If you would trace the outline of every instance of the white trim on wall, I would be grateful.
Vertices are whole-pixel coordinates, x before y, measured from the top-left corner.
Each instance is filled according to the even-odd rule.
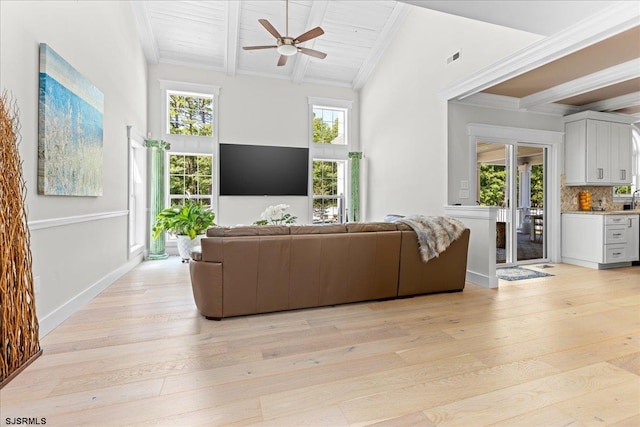
[[[47,219],[43,220],[39,220],[29,221],[28,224],[30,231],[70,225],[85,222],[102,220],[116,217],[127,216],[129,212],[127,209],[123,211],[118,211],[106,212],[82,215]]]

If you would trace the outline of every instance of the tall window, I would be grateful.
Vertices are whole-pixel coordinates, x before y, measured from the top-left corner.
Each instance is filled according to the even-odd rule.
[[[313,223],[337,223],[345,221],[345,200],[344,196],[345,192],[345,161],[325,160],[314,160],[313,165]]]
[[[168,121],[168,133],[173,135],[214,136],[214,130],[213,125],[214,121],[214,99],[212,95],[197,94],[191,93],[167,91]]]
[[[204,154],[178,154],[170,153],[168,157],[169,189],[168,195],[170,204],[173,207],[181,205],[189,198],[194,201],[200,202],[208,206],[212,206],[213,192],[213,177],[212,156]]]
[[[347,122],[347,109],[341,108],[333,108],[314,105],[312,110],[313,114],[313,142],[321,144],[337,144],[344,145],[348,143],[347,138],[346,126]]]

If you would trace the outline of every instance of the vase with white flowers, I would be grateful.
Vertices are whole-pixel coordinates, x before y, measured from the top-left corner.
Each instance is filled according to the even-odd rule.
[[[298,218],[286,212],[291,206],[284,204],[279,204],[277,205],[273,205],[268,207],[261,213],[260,217],[261,219],[255,222],[254,225],[267,225],[271,224],[276,225],[293,224]]]

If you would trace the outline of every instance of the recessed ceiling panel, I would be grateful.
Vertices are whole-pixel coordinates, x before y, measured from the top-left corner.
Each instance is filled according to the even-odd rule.
[[[633,115],[634,114],[639,114],[640,112],[640,105],[636,105],[634,106],[633,106],[625,108],[618,110],[614,111],[617,113]]]
[[[640,77],[623,82],[579,95],[559,101],[555,101],[558,103],[579,106],[585,105],[613,98],[635,92],[640,92]]]
[[[585,76],[640,57],[640,25],[608,39],[607,39],[554,61],[485,90],[485,93],[521,98]]]

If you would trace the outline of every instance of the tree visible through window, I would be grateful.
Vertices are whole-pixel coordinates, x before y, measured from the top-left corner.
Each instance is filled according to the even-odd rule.
[[[344,161],[314,160],[313,165],[313,223],[334,223],[343,221],[344,183]]]
[[[213,97],[204,95],[195,95],[173,92],[168,92],[168,98],[169,134],[204,136],[213,136]]]
[[[313,109],[313,142],[323,144],[346,144],[345,131],[346,110],[314,106]]]
[[[174,207],[184,204],[186,198],[190,198],[194,201],[200,202],[211,207],[212,201],[213,188],[212,167],[212,155],[169,154],[169,192],[170,206]]]

